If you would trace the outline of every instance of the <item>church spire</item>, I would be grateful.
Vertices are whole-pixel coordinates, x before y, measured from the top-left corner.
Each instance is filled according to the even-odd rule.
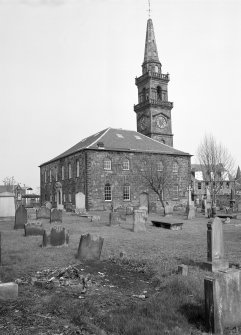
[[[153,23],[151,18],[149,18],[147,22],[146,36],[145,47],[144,56],[144,60],[143,65],[144,65],[148,62],[155,62],[160,63],[158,56],[158,53],[155,38],[154,32]]]

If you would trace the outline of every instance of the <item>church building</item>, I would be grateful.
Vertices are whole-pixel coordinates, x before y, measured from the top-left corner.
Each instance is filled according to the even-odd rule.
[[[157,210],[162,206],[159,198],[153,187],[146,183],[144,172],[148,172],[153,180],[155,175],[168,175],[168,182],[164,190],[165,201],[174,204],[187,203],[187,189],[191,182],[191,155],[173,148],[173,140],[171,112],[174,104],[168,100],[168,92],[169,74],[162,74],[162,66],[159,60],[152,20],[148,19],[147,25],[144,58],[142,66],[142,75],[135,80],[138,91],[138,103],[133,107],[136,114],[137,131],[108,128],[101,131],[84,139],[63,153],[47,162],[40,165],[41,203],[51,201],[54,207],[61,208],[75,207],[90,210],[107,210],[120,207],[136,207],[146,204],[150,210]]]

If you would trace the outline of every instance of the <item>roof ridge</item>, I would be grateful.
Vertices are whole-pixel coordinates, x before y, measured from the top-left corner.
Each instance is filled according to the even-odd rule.
[[[101,135],[95,140],[90,144],[87,146],[86,147],[87,150],[88,148],[96,143],[98,143],[96,142],[100,140],[98,139],[101,139],[111,128],[110,127],[106,129],[102,134],[103,135]]]

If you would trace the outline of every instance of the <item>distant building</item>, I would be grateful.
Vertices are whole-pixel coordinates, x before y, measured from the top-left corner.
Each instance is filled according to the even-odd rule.
[[[152,20],[148,19],[147,26],[144,59],[142,66],[142,75],[135,80],[138,88],[138,104],[133,107],[137,118],[137,132],[128,130],[107,128],[82,140],[74,146],[60,155],[40,165],[41,197],[41,203],[51,201],[53,205],[59,208],[74,206],[91,210],[103,210],[112,208],[142,205],[142,201],[148,204],[149,209],[157,209],[160,205],[157,195],[151,190],[144,186],[140,171],[143,161],[148,167],[154,159],[154,164],[159,170],[164,158],[168,163],[168,167],[171,172],[170,183],[170,191],[166,199],[174,204],[187,203],[187,189],[191,182],[191,171],[190,154],[178,150],[173,148],[173,141],[171,111],[174,103],[168,101],[168,90],[169,74],[163,74],[157,51]]]

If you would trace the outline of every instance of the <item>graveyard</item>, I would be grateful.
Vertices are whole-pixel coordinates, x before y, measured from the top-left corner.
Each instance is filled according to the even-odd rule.
[[[205,263],[214,261],[217,253],[224,257],[231,271],[239,273],[241,228],[241,215],[237,214],[236,218],[222,224],[223,229],[220,235],[225,243],[211,254],[208,245],[210,241],[209,219],[200,210],[193,219],[187,219],[187,214],[183,211],[174,211],[173,216],[167,218],[153,213],[148,215],[144,225],[146,229],[137,229],[132,215],[121,216],[110,221],[110,212],[97,212],[83,215],[63,212],[61,216],[54,212],[45,211],[35,219],[38,227],[34,226],[34,214],[31,209],[27,214],[28,224],[20,227],[16,221],[1,221],[1,256],[0,279],[2,283],[12,283],[18,286],[18,292],[9,293],[17,295],[11,299],[0,299],[0,334],[7,334],[126,334],[130,335],[159,334],[208,334],[207,321],[205,317],[205,308],[206,304],[204,287],[210,290],[211,285],[207,278],[214,280],[216,274],[205,268]],[[100,240],[96,258],[81,255],[81,249]],[[223,334],[241,334],[241,327],[231,324],[222,328]],[[172,222],[182,223],[180,230],[153,224],[157,222]],[[57,234],[62,234],[61,243],[56,243]],[[43,243],[45,234],[49,242]],[[141,215],[138,210],[136,216]]]

